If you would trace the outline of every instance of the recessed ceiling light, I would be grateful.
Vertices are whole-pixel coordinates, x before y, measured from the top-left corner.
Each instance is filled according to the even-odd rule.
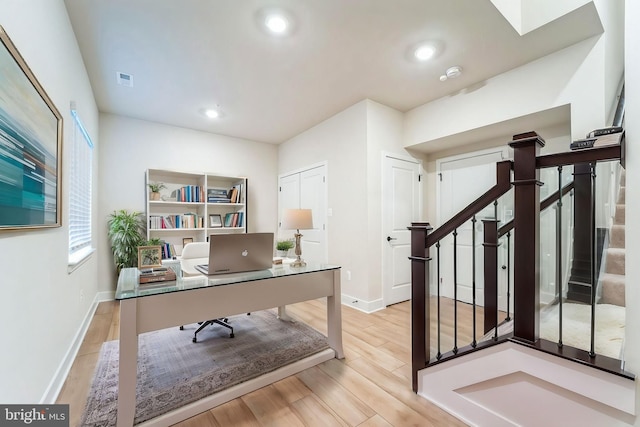
[[[220,116],[220,112],[218,110],[214,109],[206,109],[204,112],[204,114],[208,117],[212,119],[218,118]]]
[[[269,14],[265,19],[265,25],[269,31],[275,34],[281,35],[286,34],[289,27],[289,23],[285,16],[278,14]]]
[[[436,47],[430,44],[424,44],[417,47],[414,51],[414,56],[417,60],[422,61],[426,61],[434,57],[436,53]]]

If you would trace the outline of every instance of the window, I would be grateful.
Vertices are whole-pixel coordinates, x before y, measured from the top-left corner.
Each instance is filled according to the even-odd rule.
[[[74,103],[72,103],[71,114],[74,119],[74,128],[72,138],[73,145],[68,169],[70,174],[69,183],[69,264],[72,268],[82,261],[93,251],[92,246],[91,212],[92,208],[92,158],[93,144],[75,109]]]

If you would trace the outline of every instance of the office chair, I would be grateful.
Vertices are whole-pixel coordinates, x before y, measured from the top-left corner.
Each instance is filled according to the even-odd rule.
[[[189,277],[195,277],[202,278],[202,274],[194,268],[199,264],[207,264],[209,257],[209,242],[192,242],[184,246],[180,261],[183,280],[189,280]],[[195,343],[197,342],[197,334],[206,327],[213,324],[217,324],[229,329],[230,333],[229,337],[234,339],[234,333],[233,328],[228,322],[228,318],[218,318],[197,323],[200,325],[194,334],[192,341]],[[184,326],[180,326],[180,330],[184,330]]]

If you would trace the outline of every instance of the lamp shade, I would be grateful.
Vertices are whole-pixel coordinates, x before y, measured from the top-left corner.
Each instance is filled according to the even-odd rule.
[[[312,213],[311,209],[284,209],[283,212],[281,225],[282,229],[313,229]]]

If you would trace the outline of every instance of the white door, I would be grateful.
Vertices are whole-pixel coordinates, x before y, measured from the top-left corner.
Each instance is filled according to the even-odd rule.
[[[496,149],[443,159],[437,162],[438,180],[438,226],[443,224],[496,184],[496,163],[507,157],[504,149]],[[454,235],[449,235],[440,242],[440,296],[454,298],[454,257],[456,267],[457,297],[459,301],[471,303],[473,299],[473,236],[475,232],[475,245],[476,267],[475,275],[476,293],[476,304],[483,305],[484,298],[483,261],[483,228],[482,219],[495,218],[496,208],[493,204],[489,206],[476,215],[475,231],[472,221],[468,221],[457,229],[454,247]],[[431,269],[437,275],[437,250],[434,246],[429,254],[432,256]],[[499,219],[503,218],[504,202],[497,205]]]
[[[386,306],[411,299],[411,276],[409,256],[410,256],[410,233],[407,227],[420,218],[420,163],[414,160],[396,158],[385,154],[383,158],[382,185],[382,196],[383,206],[382,210],[383,236],[383,302]]]
[[[327,245],[326,241],[327,203],[326,164],[282,175],[279,179],[279,218],[281,218],[283,209],[290,208],[296,209],[300,208],[312,210],[313,224],[313,230],[299,230],[303,236],[301,240],[302,258],[307,261],[323,263],[328,262]],[[294,230],[282,230],[279,225],[279,238],[288,238],[293,236]]]

